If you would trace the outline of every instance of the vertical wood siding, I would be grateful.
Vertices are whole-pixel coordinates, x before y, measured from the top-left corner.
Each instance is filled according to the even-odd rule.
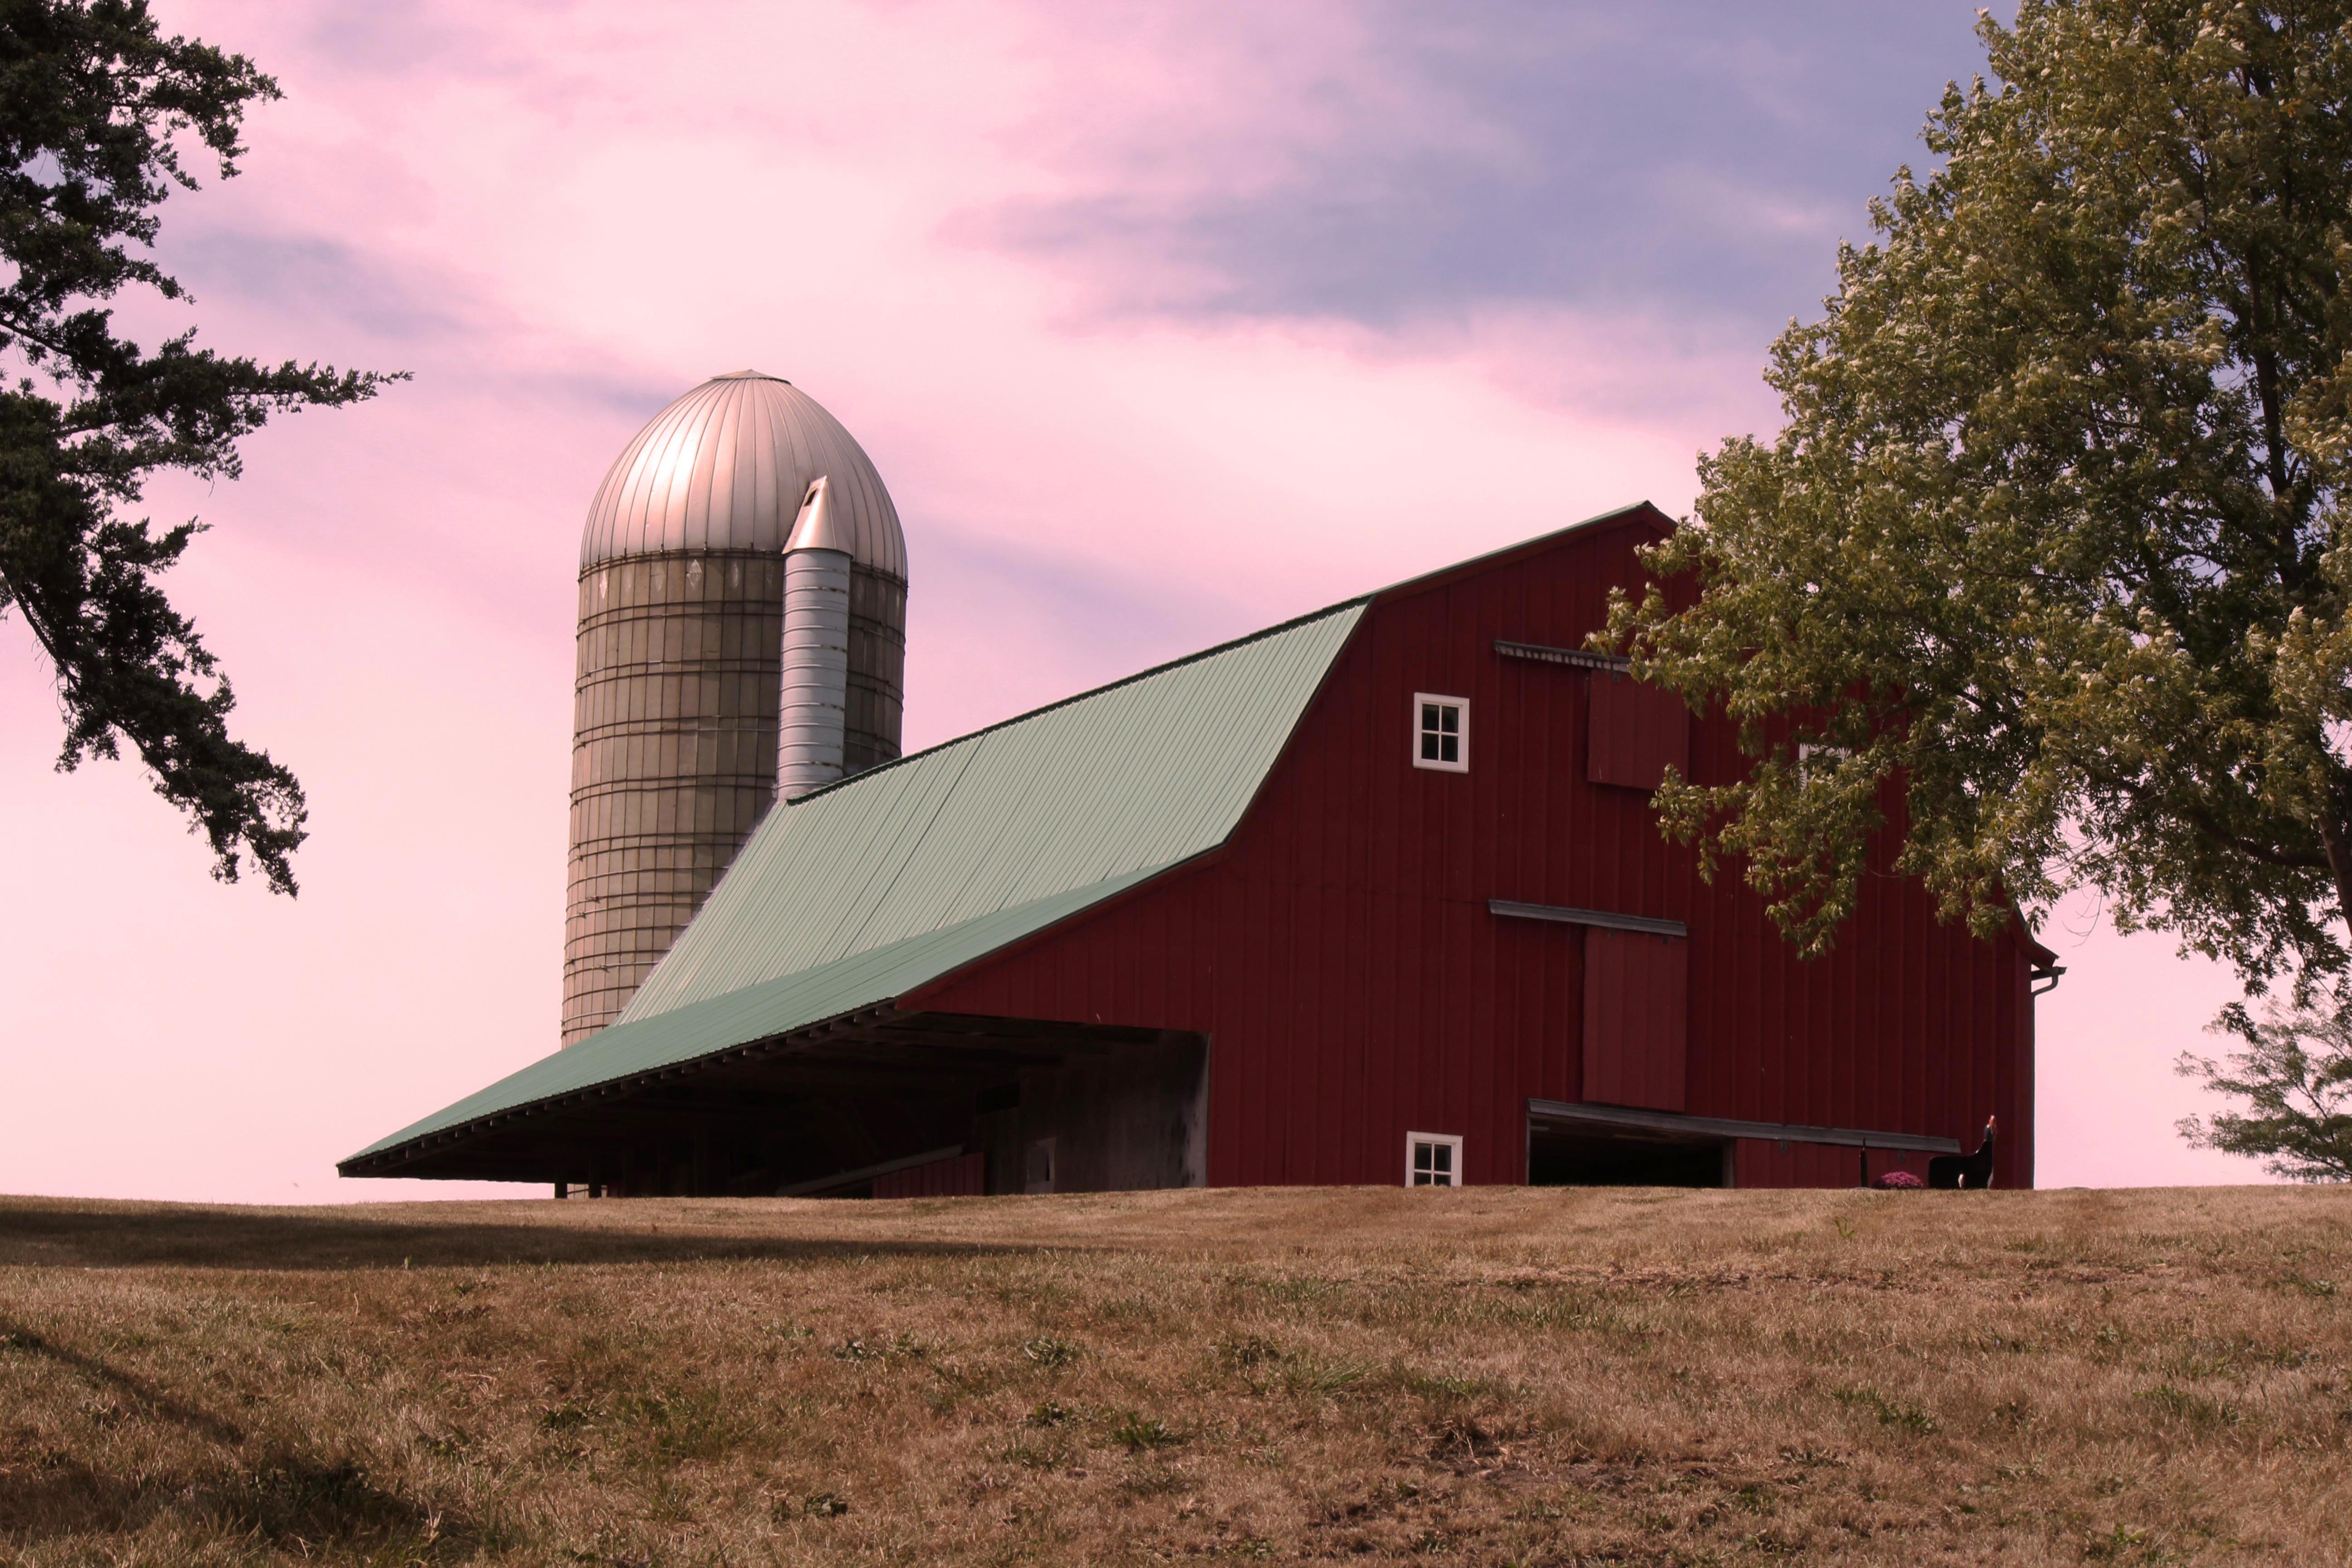
[[[2016,932],[1986,943],[1938,924],[1916,885],[1891,876],[1889,837],[1875,854],[1856,919],[1827,959],[1800,962],[1733,875],[1702,883],[1690,853],[1660,839],[1643,792],[1588,783],[1591,672],[1495,655],[1496,638],[1573,647],[1604,621],[1607,590],[1640,581],[1633,550],[1664,526],[1646,512],[1381,596],[1367,615],[1225,850],[1096,912],[925,988],[907,1004],[967,1013],[1198,1031],[1210,1037],[1209,1181],[1213,1184],[1398,1183],[1406,1131],[1463,1133],[1467,1182],[1525,1180],[1527,1099],[1579,1100],[1584,1084],[1584,936],[1578,928],[1494,917],[1490,897],[1682,920],[1689,926],[1686,1110],[1694,1114],[1955,1136],[1969,1143],[1990,1112],[2000,1117],[2000,1185],[2032,1184],[2032,1047],[2028,950]],[[1466,696],[1475,743],[1467,774],[1413,768],[1405,712],[1414,690]],[[1853,1184],[1860,1169],[1855,1151],[1739,1149],[1738,1180],[1753,1184]],[[1706,721],[1689,728],[1691,776],[1713,783],[1741,765],[1727,726]]]

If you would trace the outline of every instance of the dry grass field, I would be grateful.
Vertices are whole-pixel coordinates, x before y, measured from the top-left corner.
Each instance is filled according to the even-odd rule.
[[[1675,1193],[1640,1190],[1262,1191],[862,1203],[666,1200],[262,1210],[0,1199],[0,1558],[22,1564],[1160,1563],[1232,1559],[1541,1564],[2347,1563],[2352,1542],[2352,1192],[2253,1188],[2119,1194]]]

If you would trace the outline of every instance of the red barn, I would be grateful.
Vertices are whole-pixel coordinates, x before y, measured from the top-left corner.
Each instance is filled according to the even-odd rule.
[[[1704,783],[1743,766],[1727,731],[1582,649],[1612,589],[1643,580],[1634,551],[1673,525],[1644,504],[1395,586],[886,764],[774,808],[616,1024],[353,1155],[343,1173],[550,1181],[608,1193],[901,1194],[1276,1184],[1515,1183],[1842,1185],[1953,1149],[1999,1115],[1998,1184],[2032,1184],[2034,983],[2056,973],[2021,925],[1990,942],[1939,923],[1915,882],[1876,877],[1831,957],[1799,961],[1735,877],[1701,881],[1692,854],[1661,839],[1647,793],[1669,765]]]

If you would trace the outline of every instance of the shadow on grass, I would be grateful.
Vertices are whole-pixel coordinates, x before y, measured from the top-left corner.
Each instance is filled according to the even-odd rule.
[[[594,1215],[593,1223],[504,1223],[489,1219],[374,1218],[343,1211],[230,1210],[157,1205],[72,1205],[0,1202],[0,1265],[96,1268],[170,1266],[272,1270],[352,1269],[533,1264],[612,1264],[750,1259],[813,1263],[862,1257],[934,1258],[1026,1255],[1038,1247],[992,1243],[878,1238],[818,1238],[712,1226],[701,1213],[687,1222],[650,1206],[635,1213]]]
[[[75,1370],[91,1384],[125,1395],[145,1414],[160,1417],[221,1444],[234,1446],[244,1440],[241,1429],[230,1422],[166,1394],[146,1380],[0,1319],[0,1353],[36,1355]]]
[[[25,1548],[55,1540],[182,1529],[252,1537],[299,1548],[351,1542],[397,1547],[399,1562],[431,1561],[472,1533],[465,1522],[379,1484],[350,1458],[325,1459],[275,1445],[256,1453],[244,1452],[246,1435],[236,1423],[163,1391],[146,1379],[0,1320],[0,1349],[13,1356],[37,1356],[69,1369],[89,1384],[121,1397],[144,1419],[181,1428],[188,1441],[173,1447],[178,1461],[143,1468],[136,1478],[110,1474],[68,1453],[31,1451],[0,1466],[0,1543]]]
[[[0,1469],[0,1547],[30,1548],[49,1541],[183,1531],[200,1536],[234,1535],[300,1550],[360,1542],[396,1548],[390,1561],[433,1562],[452,1549],[462,1557],[472,1531],[467,1524],[373,1482],[358,1466],[276,1456],[248,1469],[228,1454],[192,1473],[166,1468],[131,1478],[105,1474],[77,1460]]]

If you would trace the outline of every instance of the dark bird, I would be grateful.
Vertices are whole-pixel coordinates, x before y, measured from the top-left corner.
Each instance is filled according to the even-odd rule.
[[[1948,1154],[1933,1156],[1928,1163],[1927,1185],[1932,1188],[1957,1189],[1989,1187],[1992,1182],[1995,1142],[1995,1118],[1989,1115],[1979,1147],[1973,1154]]]

